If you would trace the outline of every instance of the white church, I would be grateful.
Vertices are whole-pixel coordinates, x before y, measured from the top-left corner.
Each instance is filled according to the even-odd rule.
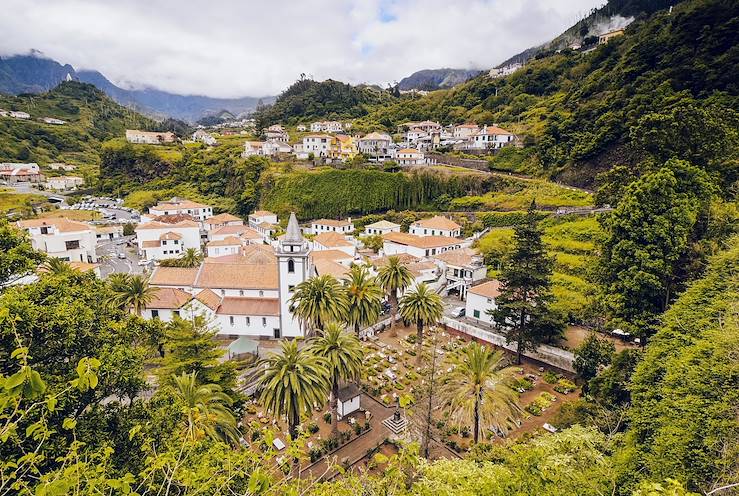
[[[301,337],[305,334],[300,323],[290,312],[289,301],[297,285],[314,275],[314,269],[311,262],[309,243],[303,236],[294,213],[290,217],[285,234],[279,238],[276,248],[265,244],[245,245],[239,253],[218,257],[207,257],[197,268],[156,267],[151,275],[150,284],[158,289],[155,298],[147,307],[143,314],[145,318],[169,321],[176,315],[184,319],[190,319],[200,314],[217,329],[220,336],[232,341],[231,346],[243,350],[255,349],[259,340]]]

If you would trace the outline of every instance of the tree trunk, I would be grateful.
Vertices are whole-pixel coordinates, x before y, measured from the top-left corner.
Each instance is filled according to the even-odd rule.
[[[517,357],[516,362],[519,366],[522,362],[523,347],[525,326],[525,313],[523,309],[521,311],[519,329],[517,339]]]
[[[299,415],[295,414],[293,415],[288,415],[288,429],[291,440],[295,440],[298,436],[297,427],[299,423]]]
[[[391,313],[390,334],[391,337],[397,337],[397,331],[395,327],[398,303],[397,294],[396,290],[390,292],[388,297],[391,308],[390,313]]]
[[[358,339],[360,336],[360,326],[359,322],[356,322],[355,325],[355,332]]]
[[[478,392],[475,402],[474,412],[473,431],[473,443],[476,444],[479,442],[479,418],[480,396]]]
[[[338,379],[334,378],[331,389],[330,396],[331,425],[332,436],[336,436],[338,432]]]
[[[423,329],[424,325],[422,321],[418,320],[417,323],[417,348],[416,365],[420,367],[423,348],[422,349],[423,333]]]

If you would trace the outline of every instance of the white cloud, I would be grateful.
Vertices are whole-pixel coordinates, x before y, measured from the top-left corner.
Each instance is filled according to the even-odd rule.
[[[421,69],[446,67],[465,68],[489,68],[524,49],[552,38],[575,22],[577,15],[603,2],[596,0],[307,0],[296,1],[226,0],[206,2],[190,0],[3,0],[3,14],[0,18],[0,54],[24,53],[33,48],[60,62],[83,68],[99,70],[115,83],[131,86],[149,86],[177,93],[228,97],[277,94],[304,72],[318,79],[331,78],[349,82],[387,83]]]

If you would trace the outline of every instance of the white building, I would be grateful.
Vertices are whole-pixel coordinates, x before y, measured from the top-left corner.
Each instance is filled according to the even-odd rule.
[[[191,220],[184,220],[174,223],[167,223],[155,221],[147,222],[138,225],[135,231],[139,255],[148,260],[157,260],[177,258],[190,248],[200,251],[201,247],[200,227],[198,223]]]
[[[312,221],[311,226],[311,234],[318,234],[326,232],[334,232],[342,234],[348,234],[354,231],[354,225],[349,217],[347,220],[319,219]]]
[[[280,124],[270,126],[264,131],[264,135],[267,141],[273,141],[287,143],[289,142],[289,135],[286,131]]]
[[[176,197],[174,197],[168,201],[163,201],[154,206],[149,208],[149,215],[152,217],[166,215],[188,215],[198,222],[203,222],[213,215],[213,210],[211,206]]]
[[[392,232],[400,232],[401,226],[398,224],[384,220],[379,221],[365,226],[364,231],[365,235],[383,235]]]
[[[61,176],[57,177],[48,177],[44,188],[57,191],[63,191],[75,189],[83,185],[84,185],[84,179],[82,177],[74,176]]]
[[[471,149],[496,149],[513,144],[515,139],[515,135],[503,129],[496,126],[489,126],[485,125],[479,132],[471,136],[469,147]]]
[[[494,319],[486,312],[497,309],[496,299],[500,294],[500,282],[497,280],[492,280],[469,288],[467,296],[465,311],[465,316],[491,325],[494,325]]]
[[[438,215],[433,217],[419,220],[411,224],[409,228],[409,233],[419,236],[441,236],[456,237],[460,236],[461,230],[461,226],[452,220]]]
[[[51,256],[70,262],[82,262],[93,263],[97,262],[96,247],[96,233],[94,228],[87,224],[63,218],[49,218],[47,219],[36,219],[20,221],[17,223],[18,227],[27,231],[31,239],[33,248],[46,253]]]
[[[311,153],[315,157],[323,158],[328,157],[332,149],[334,137],[326,134],[311,134],[304,137],[302,143],[302,154],[308,157]]]
[[[96,236],[97,241],[107,241],[117,239],[123,237],[123,226],[119,224],[113,224],[104,226],[99,225],[95,226]]]
[[[41,119],[44,123],[55,125],[62,125],[66,124],[66,121],[54,118],[49,117],[45,117]]]
[[[176,141],[176,135],[170,132],[153,132],[137,130],[126,130],[125,135],[127,141],[131,143],[144,144],[153,144],[155,145],[168,143],[172,143]]]
[[[231,226],[238,225],[236,226],[244,225],[244,220],[238,217],[228,213],[220,213],[222,214],[215,215],[205,220],[203,224],[205,229],[208,231],[212,231],[221,227],[227,226]]]
[[[479,127],[477,124],[467,123],[463,124],[454,126],[452,133],[453,138],[458,139],[467,139],[479,132]]]
[[[436,235],[422,236],[417,236],[412,234],[397,232],[393,232],[383,235],[383,252],[385,256],[404,254],[408,254],[420,258],[431,256],[451,250],[461,248],[462,242],[461,240],[449,237]]]
[[[372,132],[357,140],[358,148],[359,152],[369,157],[371,161],[376,161],[381,162],[387,160],[393,159],[395,155],[395,151],[392,146],[392,139],[389,135],[382,133]]]
[[[341,122],[335,121],[319,121],[311,123],[310,127],[310,131],[314,133],[333,133],[342,132],[344,128]]]
[[[425,164],[425,158],[424,153],[416,149],[412,148],[404,148],[397,151],[396,158],[397,163],[402,166],[421,165]]]
[[[213,146],[217,144],[217,140],[209,133],[202,129],[197,129],[192,135],[192,141],[201,142],[209,146]]]
[[[11,117],[19,119],[30,119],[30,114],[20,111],[11,111],[7,114]]]
[[[60,170],[67,171],[67,172],[75,170],[77,167],[73,165],[61,163],[51,163],[47,165],[48,168],[52,170]]]
[[[465,300],[469,289],[472,285],[486,278],[487,272],[487,268],[484,263],[482,255],[475,249],[469,248],[461,248],[448,251],[432,256],[432,258],[439,268],[446,281],[445,290],[446,294],[457,294],[461,300]]]
[[[312,241],[312,247],[314,251],[331,250],[339,250],[344,252],[349,256],[354,257],[356,253],[356,246],[351,242],[342,234],[334,232],[322,232],[314,237]]]

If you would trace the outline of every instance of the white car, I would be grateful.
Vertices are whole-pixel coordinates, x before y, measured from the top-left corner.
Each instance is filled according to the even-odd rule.
[[[465,307],[455,307],[452,311],[452,316],[456,318],[459,318],[465,316]]]
[[[117,253],[117,258],[121,259],[125,259],[127,258],[125,253],[121,252]]]

